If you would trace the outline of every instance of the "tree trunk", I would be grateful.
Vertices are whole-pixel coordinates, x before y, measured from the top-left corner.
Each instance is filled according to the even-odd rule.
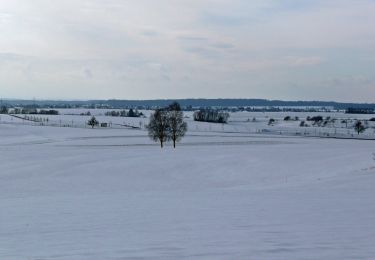
[[[163,141],[160,141],[161,148],[163,148]]]
[[[176,141],[177,140],[173,139],[173,147],[176,148]]]

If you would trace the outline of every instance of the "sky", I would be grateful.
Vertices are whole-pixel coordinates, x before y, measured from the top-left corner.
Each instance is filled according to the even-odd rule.
[[[375,0],[142,0],[0,0],[0,98],[47,99],[100,99],[239,98],[258,98],[292,100],[329,100],[349,102],[375,102]]]

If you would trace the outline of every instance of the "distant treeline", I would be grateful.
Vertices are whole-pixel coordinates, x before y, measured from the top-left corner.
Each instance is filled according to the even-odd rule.
[[[35,108],[13,108],[9,108],[5,106],[1,106],[3,107],[0,107],[0,114],[21,114],[44,115],[57,115],[60,113],[56,110],[51,109],[47,110],[43,109],[39,110]]]
[[[145,115],[137,110],[129,109],[129,111],[124,110],[120,111],[109,111],[105,113],[106,116],[121,117],[140,117]]]
[[[17,107],[15,106],[26,107],[28,106],[36,108],[102,108],[125,109],[135,108],[142,109],[152,109],[166,106],[174,101],[178,101],[182,108],[186,110],[191,110],[199,108],[213,108],[250,107],[281,107],[310,108],[318,107],[323,108],[331,108],[337,110],[345,110],[349,108],[361,109],[375,109],[375,104],[363,103],[347,103],[318,101],[285,101],[277,100],[255,99],[184,99],[174,100],[170,99],[148,100],[113,100],[100,100],[78,101],[67,101],[45,100],[41,101],[31,100],[2,100],[2,105],[9,107]]]
[[[369,108],[355,108],[351,107],[346,110],[347,115],[348,114],[375,114],[375,109]]]
[[[198,110],[200,111],[196,111],[193,116],[195,121],[207,122],[220,123],[227,123],[228,120],[230,116],[229,113],[223,112],[224,111],[208,110]]]

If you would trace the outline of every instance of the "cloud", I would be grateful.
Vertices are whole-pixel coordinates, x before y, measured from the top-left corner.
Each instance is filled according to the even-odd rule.
[[[374,76],[371,68],[375,66],[375,60],[368,58],[375,55],[375,32],[372,27],[375,22],[375,2],[371,0],[287,0],[283,1],[269,0],[189,0],[162,0],[148,1],[98,0],[76,1],[15,0],[3,2],[0,6],[0,29],[2,33],[0,40],[0,78],[3,94],[14,97],[21,93],[26,97],[39,95],[45,99],[49,96],[70,95],[75,98],[156,98],[236,96],[309,99],[324,97],[324,92],[336,93],[338,100],[350,97],[342,94],[334,80],[326,79],[344,79],[350,75],[360,75],[370,79]],[[346,92],[356,94],[355,84],[347,79],[345,85]],[[374,96],[371,88],[365,87],[363,96]]]
[[[248,23],[249,23],[249,18],[245,17],[241,17],[234,15],[224,15],[207,12],[202,15],[202,22],[208,25],[212,25],[222,27],[235,27],[244,25]]]
[[[324,58],[320,57],[287,57],[286,59],[290,65],[298,67],[301,66],[313,66],[322,64],[325,60]]]
[[[148,29],[144,29],[146,30],[142,30],[141,33],[144,36],[150,37],[154,37],[159,36],[159,34],[156,30]]]
[[[230,43],[219,42],[217,43],[211,44],[210,46],[215,48],[222,49],[231,49],[235,48],[235,45]]]
[[[84,67],[83,72],[86,78],[91,79],[93,78],[93,74],[91,70],[92,69],[86,68],[85,69]]]
[[[209,39],[207,37],[197,36],[179,36],[177,37],[180,41],[187,42],[207,42]]]
[[[344,87],[351,87],[355,86],[356,88],[372,86],[375,86],[375,77],[370,78],[365,76],[359,75],[350,75],[343,77],[339,78],[341,77],[329,78],[321,83],[327,86]]]

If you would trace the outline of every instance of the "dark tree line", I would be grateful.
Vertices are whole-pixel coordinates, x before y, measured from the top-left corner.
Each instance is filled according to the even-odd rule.
[[[229,118],[229,113],[220,111],[205,109],[207,110],[200,110],[195,112],[194,115],[194,120],[197,121],[209,122],[218,123],[227,123],[227,122]]]
[[[144,116],[142,112],[139,112],[136,108],[136,110],[131,109],[128,111],[124,110],[120,111],[110,111],[105,113],[106,116],[121,117],[139,117]]]
[[[0,114],[25,114],[36,115],[40,114],[41,115],[57,115],[60,113],[56,110],[51,110],[53,109],[47,110],[42,109],[38,111],[37,109],[33,108],[18,108],[10,109],[5,106],[2,106],[0,109]]]
[[[187,130],[187,124],[184,120],[183,113],[180,106],[176,101],[167,107],[162,109],[157,109],[150,117],[150,121],[147,127],[150,138],[155,141],[159,141],[162,149],[165,142],[172,140],[174,149],[176,146],[176,142],[180,141],[185,134]]]

